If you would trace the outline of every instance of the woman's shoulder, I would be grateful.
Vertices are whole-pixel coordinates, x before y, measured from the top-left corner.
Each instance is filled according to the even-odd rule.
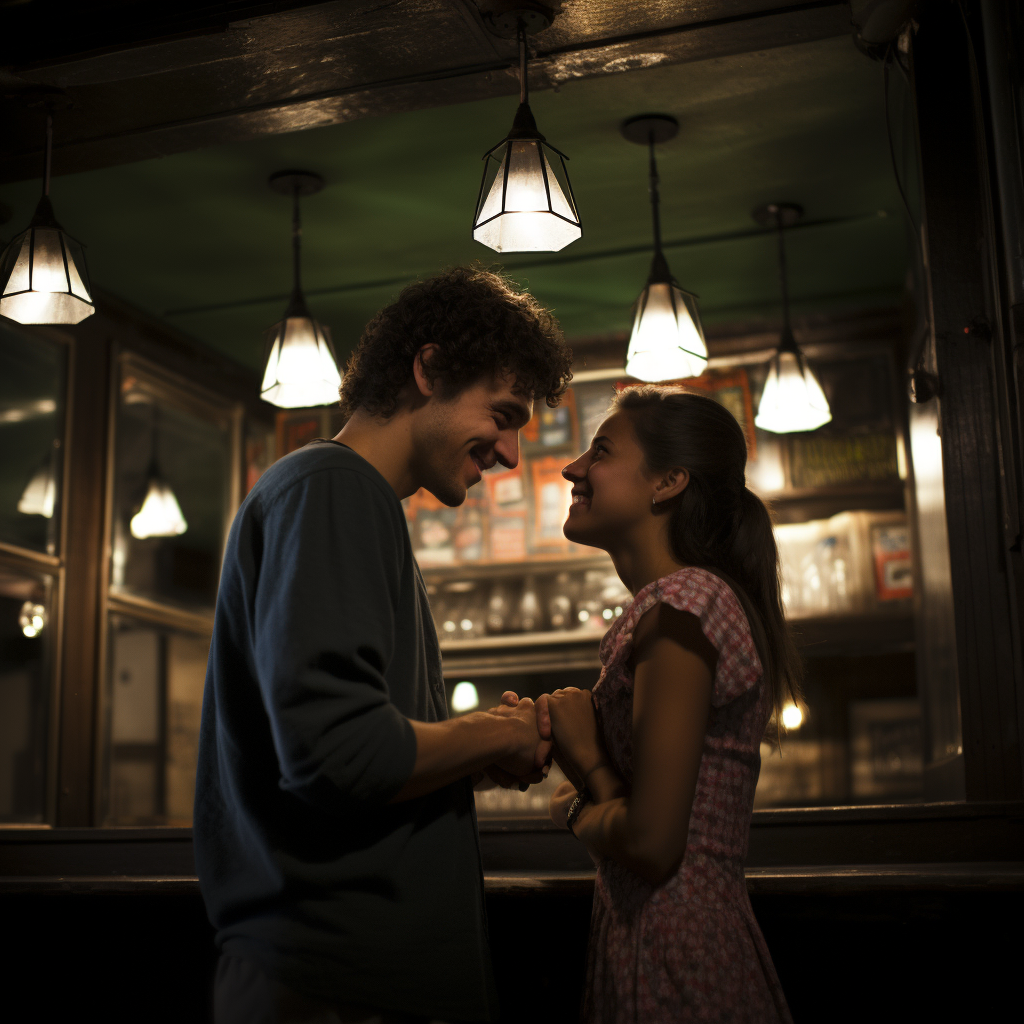
[[[719,609],[727,614],[737,610],[742,614],[742,604],[728,583],[715,573],[701,567],[684,567],[660,578],[638,593],[631,611],[635,612],[635,622],[658,603],[666,603],[680,611],[690,612],[701,619]]]

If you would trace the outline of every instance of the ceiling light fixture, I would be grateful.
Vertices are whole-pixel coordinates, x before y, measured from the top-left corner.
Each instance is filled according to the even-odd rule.
[[[784,433],[815,430],[832,420],[830,408],[820,384],[796,342],[791,328],[786,260],[783,233],[785,228],[797,222],[804,212],[799,205],[787,203],[769,203],[754,210],[753,217],[760,224],[777,229],[778,259],[783,312],[783,325],[778,348],[771,361],[755,421],[757,428],[776,433]]]
[[[504,139],[484,154],[484,169],[473,222],[473,238],[498,252],[558,251],[582,236],[582,228],[565,163],[568,158],[548,143],[538,129],[528,101],[528,83],[526,34],[548,28],[553,15],[545,8],[535,5],[531,8],[519,7],[489,20],[495,34],[516,37],[519,45],[520,81],[520,102],[510,131]]]
[[[47,111],[46,122],[43,192],[29,226],[8,244],[0,257],[0,314],[22,324],[76,324],[95,312],[86,265],[83,247],[66,233],[56,220],[49,197],[52,157],[52,114]]]
[[[627,356],[626,371],[631,377],[650,382],[672,380],[697,376],[704,372],[708,360],[706,344],[701,323],[696,295],[681,288],[672,275],[662,250],[659,182],[654,145],[671,140],[678,133],[678,121],[670,115],[652,114],[630,118],[622,123],[621,131],[626,140],[649,148],[649,188],[653,219],[654,255],[647,283],[637,302],[634,323]]]
[[[281,321],[273,326],[268,333],[267,355],[260,396],[268,402],[281,408],[304,408],[337,403],[341,379],[328,329],[312,317],[301,288],[300,275],[301,227],[299,197],[314,195],[324,188],[324,178],[312,172],[289,170],[272,174],[268,183],[276,193],[293,196],[292,240],[293,262],[293,292]]]
[[[187,530],[188,526],[175,495],[160,471],[157,457],[159,409],[154,406],[151,440],[151,455],[146,475],[147,490],[141,509],[130,519],[130,532],[137,539],[179,536]]]

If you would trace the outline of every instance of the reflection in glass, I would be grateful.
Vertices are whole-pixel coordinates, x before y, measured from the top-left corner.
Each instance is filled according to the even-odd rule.
[[[52,578],[0,565],[0,822],[42,822],[45,816],[47,744],[54,644],[53,631],[50,627],[53,584]]]
[[[190,403],[139,374],[127,373],[122,382],[116,428],[114,502],[112,532],[111,592],[192,608],[211,608],[214,602],[225,529],[231,497],[232,459],[231,423],[198,403]]]
[[[202,698],[210,638],[159,626],[115,614],[110,623],[107,689],[105,823],[113,825],[166,824],[188,826],[191,822]]]
[[[57,555],[63,434],[65,351],[63,347],[40,337],[27,336],[0,323],[0,452],[0,540],[30,550]]]

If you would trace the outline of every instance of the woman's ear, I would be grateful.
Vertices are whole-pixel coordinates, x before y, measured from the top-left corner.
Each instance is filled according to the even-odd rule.
[[[419,393],[424,397],[430,397],[433,393],[436,381],[432,379],[428,371],[432,358],[439,349],[437,344],[431,343],[421,347],[414,356],[413,369],[414,382]]]
[[[657,503],[661,503],[675,497],[683,492],[688,485],[690,478],[688,470],[682,467],[676,467],[663,474],[656,484],[654,498]]]

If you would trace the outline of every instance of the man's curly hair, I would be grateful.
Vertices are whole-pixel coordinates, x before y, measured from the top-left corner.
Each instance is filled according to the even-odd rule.
[[[555,407],[571,382],[571,355],[556,319],[528,293],[519,290],[505,277],[477,266],[462,266],[407,286],[393,303],[380,310],[367,325],[348,363],[339,394],[342,412],[349,417],[358,409],[389,418],[397,409],[401,393],[413,378],[413,358],[424,345],[435,344],[439,347],[424,368],[430,381],[440,380],[442,396],[452,397],[488,375],[506,373],[514,377],[516,392]]]

